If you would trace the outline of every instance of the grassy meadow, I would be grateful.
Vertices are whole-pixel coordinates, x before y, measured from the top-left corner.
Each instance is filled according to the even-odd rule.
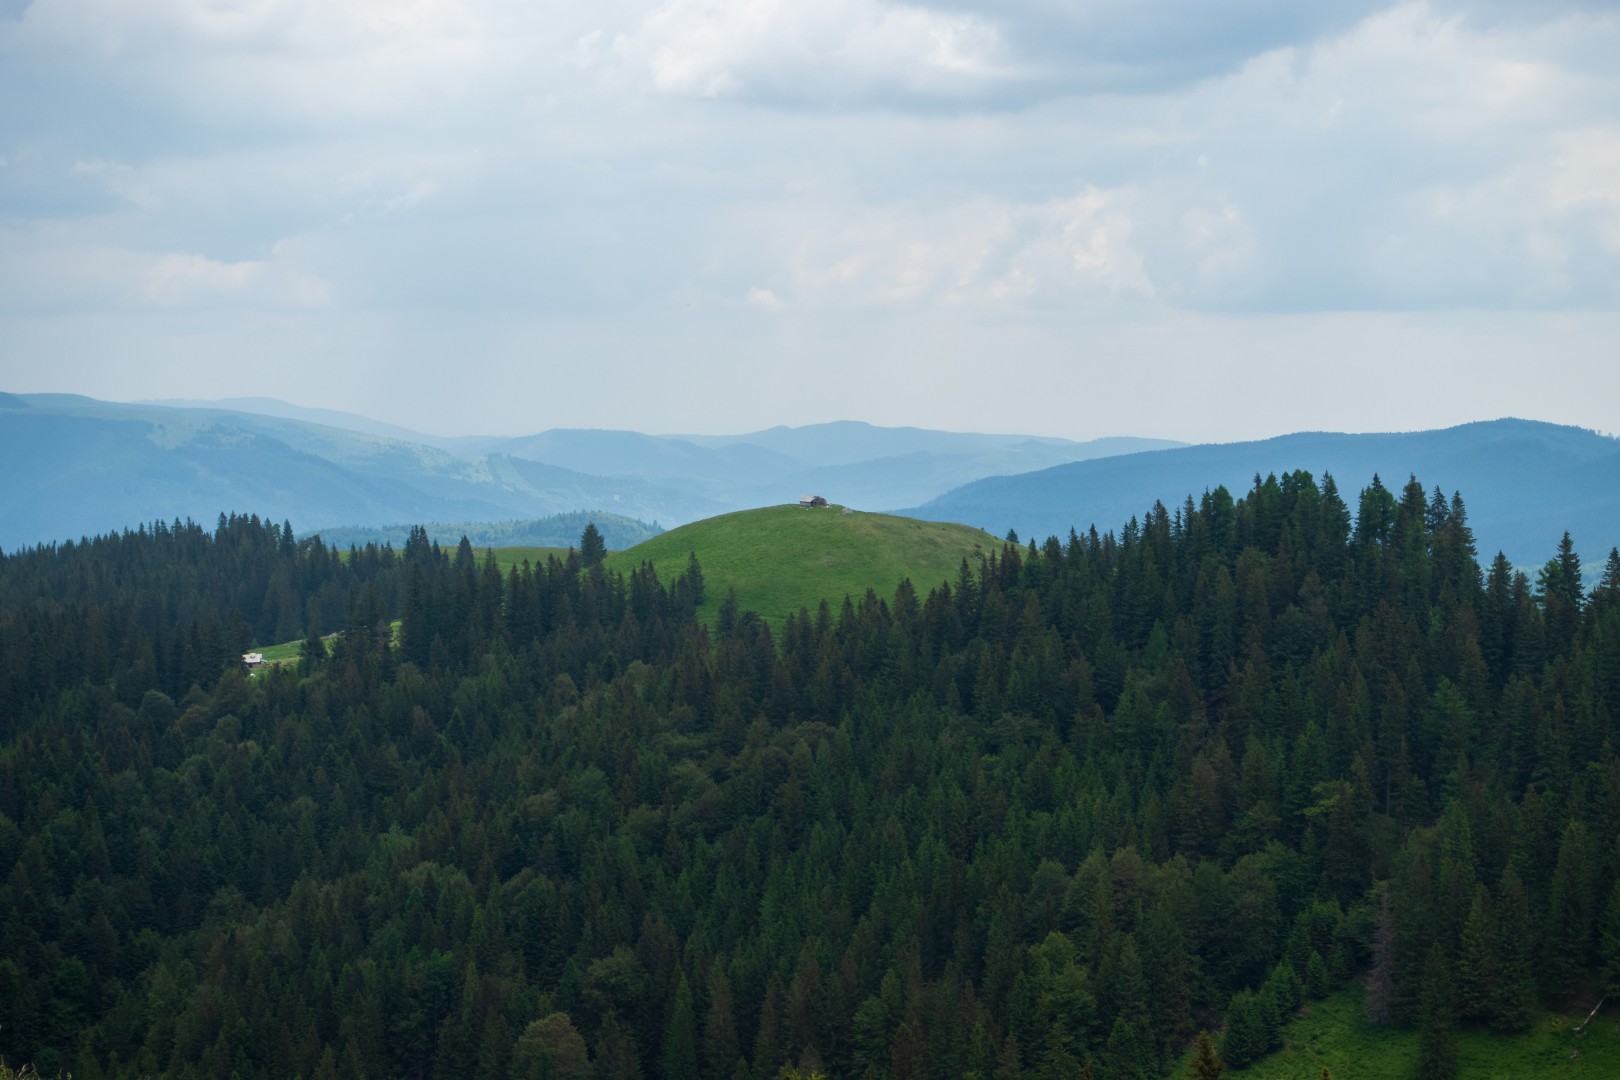
[[[699,617],[712,622],[729,589],[735,589],[740,610],[753,610],[776,624],[803,607],[813,611],[823,598],[836,608],[846,595],[858,600],[870,587],[887,601],[902,579],[909,578],[921,598],[942,582],[954,582],[964,557],[973,562],[1001,542],[989,534],[967,526],[870,513],[846,513],[839,507],[808,509],[792,504],[726,514],[683,526],[608,557],[608,568],[625,573],[649,560],[665,582],[685,570],[690,553],[696,553],[704,575],[706,598]]]
[[[1287,1027],[1283,1048],[1245,1070],[1228,1070],[1235,1080],[1318,1080],[1325,1065],[1335,1080],[1412,1080],[1419,1048],[1416,1029],[1379,1029],[1366,1022],[1361,987],[1353,987],[1307,1005]],[[1464,1029],[1458,1036],[1458,1080],[1539,1080],[1546,1077],[1574,1080],[1613,1080],[1620,1075],[1620,1019],[1611,1012],[1594,1018],[1579,1037],[1572,1031],[1586,1019],[1585,1009],[1572,1014],[1539,1014],[1528,1032],[1509,1036]],[[1178,1079],[1185,1076],[1190,1055],[1171,1076]]]
[[[532,566],[543,566],[549,557],[565,559],[570,548],[564,547],[536,546],[512,546],[510,547],[476,548],[475,552],[479,565],[483,564],[486,554],[492,552],[498,566],[503,574],[527,561]],[[449,554],[454,555],[453,546]]]

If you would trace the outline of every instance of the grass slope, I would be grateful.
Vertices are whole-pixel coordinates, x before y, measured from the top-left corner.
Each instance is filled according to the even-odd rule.
[[[1316,1080],[1325,1065],[1336,1080],[1411,1080],[1419,1050],[1417,1030],[1377,1029],[1365,1020],[1362,989],[1354,987],[1309,1004],[1307,1013],[1291,1022],[1285,1031],[1285,1047],[1247,1069],[1229,1071],[1234,1080]],[[1595,1018],[1580,1037],[1571,1031],[1585,1019],[1585,1014],[1540,1014],[1528,1032],[1506,1037],[1483,1031],[1463,1030],[1458,1039],[1458,1076],[1470,1080],[1523,1080],[1527,1078],[1567,1078],[1571,1080],[1609,1080],[1620,1075],[1620,1023],[1611,1010]],[[1186,1060],[1172,1077],[1185,1077]]]
[[[536,568],[543,567],[550,557],[565,559],[570,549],[566,547],[550,546],[509,546],[511,547],[475,548],[475,554],[481,567],[487,554],[492,552],[499,568],[503,575],[525,562]]]
[[[921,597],[941,582],[954,581],[964,557],[973,559],[1001,542],[988,534],[967,526],[870,513],[845,513],[839,508],[811,509],[785,505],[726,514],[686,525],[609,556],[608,568],[626,573],[645,561],[653,562],[661,580],[668,581],[685,570],[690,553],[696,554],[704,574],[706,599],[699,616],[712,621],[729,588],[735,589],[739,606],[778,623],[802,607],[814,610],[823,598],[836,608],[846,595],[858,600],[869,587],[888,600],[902,579],[909,578]]]

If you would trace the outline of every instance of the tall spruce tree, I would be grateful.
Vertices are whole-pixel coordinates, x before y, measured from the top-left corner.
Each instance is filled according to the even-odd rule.
[[[1419,1003],[1419,1047],[1414,1073],[1416,1080],[1452,1080],[1457,1074],[1457,1039],[1452,976],[1443,949],[1437,944],[1431,947],[1424,964]]]
[[[679,977],[669,1015],[665,1025],[661,1059],[662,1074],[666,1080],[698,1075],[698,1043],[692,990],[684,973]]]
[[[1591,960],[1598,901],[1595,858],[1588,830],[1583,822],[1575,819],[1566,826],[1560,843],[1547,901],[1547,915],[1543,935],[1546,951],[1546,962],[1542,968],[1545,992],[1557,1001],[1568,997]]]
[[[606,558],[607,552],[605,541],[594,522],[587,522],[580,539],[579,560],[582,568],[588,570],[601,566]]]
[[[1476,1023],[1489,1023],[1493,1021],[1502,992],[1502,963],[1503,943],[1487,892],[1483,886],[1478,886],[1462,930],[1457,963],[1457,1010],[1460,1020]]]
[[[1493,1029],[1503,1032],[1523,1031],[1529,1025],[1536,996],[1536,985],[1533,960],[1537,940],[1530,910],[1530,898],[1517,872],[1510,864],[1504,871],[1497,893],[1496,902],[1498,929],[1500,978],[1491,1006],[1489,1023]]]

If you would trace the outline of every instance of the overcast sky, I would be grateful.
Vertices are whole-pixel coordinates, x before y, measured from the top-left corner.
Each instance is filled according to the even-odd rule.
[[[1224,441],[1301,429],[1400,430],[1512,415],[1620,431],[1620,6],[1613,2],[1194,0],[1001,0],[994,4],[861,0],[0,0],[0,390],[77,392],[110,399],[260,395],[357,412],[436,433],[522,433],[563,426],[722,433],[835,419],[1089,438],[1113,433]]]

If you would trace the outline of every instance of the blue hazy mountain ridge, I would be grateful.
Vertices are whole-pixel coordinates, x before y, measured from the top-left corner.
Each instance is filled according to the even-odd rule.
[[[211,521],[219,511],[240,509],[283,516],[366,516],[407,500],[408,492],[384,481],[364,480],[331,463],[259,434],[208,428],[167,447],[154,438],[152,425],[141,421],[35,412],[0,416],[0,454],[9,464],[0,489],[0,546],[8,550],[23,545],[96,534],[163,517]]]
[[[131,404],[172,408],[236,412],[299,421],[407,442],[411,442],[454,452],[464,452],[457,438],[434,435],[379,421],[363,415],[344,411],[305,407],[268,397],[238,397],[212,400],[186,399],[159,399],[139,401]]]
[[[9,464],[0,486],[0,548],[8,549],[131,527],[156,519],[190,518],[210,523],[221,511],[242,511],[290,521],[302,532],[327,526],[415,521],[491,521],[538,517],[578,510],[608,510],[645,521],[687,521],[732,508],[692,493],[633,479],[600,477],[502,455],[462,457],[428,446],[297,421],[231,411],[107,403],[69,395],[12,395],[22,406],[0,407],[0,453]]]
[[[1022,538],[1066,537],[1070,529],[1116,530],[1133,516],[1142,519],[1158,500],[1173,512],[1185,499],[1224,484],[1236,496],[1251,488],[1255,477],[1305,468],[1319,480],[1331,472],[1351,510],[1375,474],[1397,494],[1414,474],[1428,491],[1461,492],[1483,561],[1501,550],[1516,566],[1537,566],[1551,556],[1565,528],[1589,565],[1598,567],[1611,547],[1620,544],[1620,440],[1578,428],[1510,418],[1423,432],[1370,434],[1299,433],[1253,442],[1201,445],[1067,464],[1017,476],[1002,476],[975,481],[903,512],[924,519],[969,523],[1000,535],[1013,528]]]
[[[872,510],[909,505],[979,477],[1020,472],[1107,454],[1185,445],[1166,440],[1113,438],[1082,442],[1050,438],[947,432],[913,428],[879,428],[863,422],[848,421],[727,436],[651,435],[621,430],[555,429],[519,438],[475,440],[477,448],[601,475],[643,478],[734,503],[738,508],[783,500],[783,491],[837,491],[840,501]]]
[[[222,511],[251,512],[290,522],[302,533],[344,526],[382,526],[406,521],[511,522],[582,510],[610,512],[665,526],[817,492],[849,505],[876,510],[916,503],[979,477],[1027,470],[1110,452],[1173,444],[1160,440],[1118,438],[1085,442],[1015,435],[956,433],[845,422],[721,437],[656,436],[626,431],[559,429],[522,437],[458,437],[416,442],[417,433],[345,413],[306,409],[268,398],[189,403],[113,403],[70,394],[7,395],[0,402],[0,447],[15,466],[0,484],[0,549],[56,541],[178,517],[210,521]]]
[[[1620,441],[1583,430],[1523,420],[1489,421],[1439,431],[1369,435],[1302,433],[1254,442],[1192,446],[1148,439],[1112,438],[1081,442],[1050,438],[878,427],[853,420],[724,436],[661,436],[622,431],[559,429],[522,437],[454,437],[435,445],[371,431],[338,426],[366,419],[250,398],[232,403],[287,415],[224,408],[112,403],[71,395],[0,395],[0,450],[9,466],[0,482],[0,548],[67,539],[179,516],[208,522],[225,509],[290,520],[300,532],[343,526],[378,526],[409,522],[512,522],[577,511],[606,511],[668,527],[727,511],[788,501],[810,491],[864,510],[916,507],[903,513],[1040,537],[1086,528],[1115,529],[1161,500],[1170,508],[1219,484],[1241,493],[1259,475],[1299,468],[1335,475],[1349,503],[1376,471],[1393,490],[1414,473],[1426,487],[1462,491],[1485,558],[1502,548],[1520,566],[1543,562],[1565,527],[1594,565],[1620,535]]]
[[[963,455],[993,451],[1020,458],[1021,472],[1067,461],[1076,461],[1117,454],[1177,447],[1187,445],[1173,440],[1121,436],[1082,441],[1016,434],[968,433],[909,427],[880,427],[860,421],[838,421],[794,427],[779,426],[736,436],[677,436],[698,445],[719,447],[740,444],[756,446],[821,468],[901,458],[920,453],[948,453]]]
[[[556,429],[527,436],[428,436],[350,413],[305,408],[268,398],[234,398],[220,402],[105,402],[67,393],[35,393],[0,401],[0,445],[28,444],[28,468],[0,485],[0,547],[15,547],[133,526],[153,518],[211,518],[222,510],[247,510],[291,521],[299,529],[393,525],[402,521],[513,521],[581,510],[603,510],[669,527],[733,510],[788,501],[812,491],[868,511],[915,504],[985,475],[1017,473],[1110,453],[1180,444],[1150,439],[1067,440],[875,426],[857,421],[771,429],[742,436],[649,436],[641,432]],[[47,418],[79,420],[52,427]]]
[[[553,429],[530,436],[501,440],[489,449],[514,457],[607,476],[629,476],[725,491],[778,481],[783,475],[803,469],[803,463],[793,458],[757,446],[737,444],[708,448],[681,437],[649,435],[631,431],[590,429]]]
[[[1030,471],[1065,462],[1186,445],[1172,440],[1122,436],[1080,441],[1023,434],[964,433],[912,427],[880,427],[861,421],[838,421],[794,427],[781,426],[737,435],[655,435],[626,430],[557,428],[525,436],[431,436],[349,413],[303,407],[269,398],[237,398],[214,401],[149,402],[205,410],[244,411],[282,420],[296,420],[428,446],[466,458],[497,454],[548,464],[594,476],[637,478],[738,509],[781,501],[809,491],[835,491],[839,501],[873,511],[914,504],[977,478]]]
[[[1023,472],[1104,455],[1185,445],[1167,440],[1115,436],[1085,442],[1029,436],[947,432],[915,428],[882,428],[862,422],[844,421],[797,428],[778,428],[736,436],[659,436],[612,430],[556,429],[523,438],[489,441],[482,446],[502,453],[602,475],[641,478],[732,504],[736,509],[779,502],[806,492],[824,493],[844,504],[874,511],[914,504],[977,478]]]

